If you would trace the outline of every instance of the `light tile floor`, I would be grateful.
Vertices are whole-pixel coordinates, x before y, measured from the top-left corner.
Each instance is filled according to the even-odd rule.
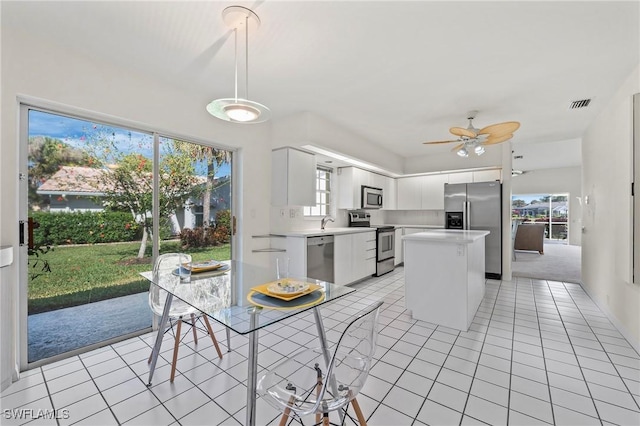
[[[511,282],[487,280],[486,295],[467,333],[415,320],[404,310],[403,269],[398,267],[393,273],[357,284],[358,291],[321,309],[329,340],[335,343],[346,320],[366,304],[383,298],[378,346],[369,379],[358,398],[370,426],[491,424],[496,425],[533,425],[538,424],[583,425],[599,424],[640,425],[640,356],[577,284],[518,278]],[[166,340],[151,389],[145,386],[148,371],[147,360],[154,335],[148,334],[23,373],[22,378],[2,393],[0,424],[171,425],[243,425],[245,417],[248,338],[231,333],[233,350],[219,360],[209,338],[202,335],[196,347],[189,333],[180,349],[177,375],[173,384],[168,382],[172,345]],[[258,362],[262,370],[303,346],[317,344],[312,313],[261,330]],[[42,410],[58,409],[58,421],[41,418],[32,421],[16,419],[5,411],[15,408]],[[257,409],[258,425],[277,425],[278,413],[259,398]],[[226,345],[224,330],[216,326],[216,336]]]

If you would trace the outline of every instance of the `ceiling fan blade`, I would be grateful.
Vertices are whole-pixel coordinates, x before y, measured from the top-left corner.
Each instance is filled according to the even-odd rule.
[[[491,135],[483,142],[482,141],[481,145],[491,145],[501,143],[506,141],[512,138],[513,134],[509,133],[511,134],[505,134],[497,136]]]
[[[457,140],[449,140],[437,141],[423,142],[423,144],[442,144],[455,142],[459,142],[459,140],[455,139]]]
[[[476,133],[471,130],[463,128],[457,127],[453,127],[448,131],[454,135],[462,137],[474,138],[477,136]]]
[[[452,152],[455,152],[464,147],[466,145],[463,143],[460,144],[451,149]]]
[[[507,134],[511,134],[517,130],[520,126],[521,123],[514,121],[499,123],[487,126],[481,129],[478,134],[483,135],[484,134],[494,136],[501,136]]]

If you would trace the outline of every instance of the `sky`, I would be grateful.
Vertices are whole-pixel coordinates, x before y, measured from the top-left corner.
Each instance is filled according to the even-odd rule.
[[[150,133],[139,132],[92,122],[34,110],[29,110],[29,137],[38,136],[46,136],[58,139],[76,148],[87,150],[91,144],[91,140],[100,135],[114,143],[122,153],[138,153],[152,159],[152,149],[153,137]],[[218,177],[230,175],[230,164],[224,164],[215,172]],[[206,173],[206,166],[202,163],[196,165],[196,169],[199,174]]]

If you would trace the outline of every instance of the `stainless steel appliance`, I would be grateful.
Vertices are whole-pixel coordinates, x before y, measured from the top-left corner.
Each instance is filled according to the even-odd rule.
[[[393,226],[381,225],[370,225],[370,214],[364,211],[353,211],[349,213],[349,227],[371,227],[376,228],[376,272],[375,276],[379,276],[385,274],[394,270],[395,264],[394,260],[395,252],[395,229]]]
[[[395,241],[395,228],[392,226],[376,226],[377,237],[376,240],[377,244],[376,271],[376,276],[379,276],[394,270]]]
[[[378,209],[382,208],[383,202],[383,190],[380,188],[371,187],[363,185],[361,188],[361,207],[364,209]]]
[[[307,237],[307,277],[328,282],[334,282],[334,236],[320,236],[316,237]]]
[[[501,184],[497,181],[492,182],[485,182],[462,184],[445,184],[445,229],[489,230],[490,234],[485,237],[485,269],[486,277],[500,279],[502,272],[502,209]]]

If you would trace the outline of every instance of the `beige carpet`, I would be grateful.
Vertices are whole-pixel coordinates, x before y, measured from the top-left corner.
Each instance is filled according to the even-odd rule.
[[[575,246],[551,243],[544,243],[544,255],[530,251],[516,251],[516,260],[512,262],[512,275],[514,276],[577,283],[581,283],[581,246]]]

